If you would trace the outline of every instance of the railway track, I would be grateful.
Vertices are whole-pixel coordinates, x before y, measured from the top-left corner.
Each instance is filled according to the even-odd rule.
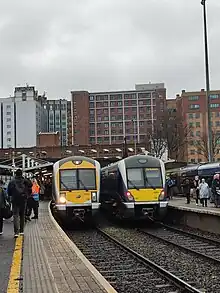
[[[129,293],[137,292],[172,293],[202,292],[163,268],[137,252],[113,237],[108,233],[102,229],[94,229],[96,230],[82,231],[66,231],[67,234],[89,260],[100,272],[113,287],[120,293],[124,292]]]
[[[161,224],[159,228],[153,229],[136,229],[140,232],[157,238],[157,239],[165,241],[166,243],[174,245],[181,248],[188,252],[193,253],[198,256],[211,261],[215,263],[220,265],[220,241],[215,240],[196,234],[166,225]]]

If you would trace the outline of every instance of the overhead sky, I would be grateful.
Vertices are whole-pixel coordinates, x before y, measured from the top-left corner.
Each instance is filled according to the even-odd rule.
[[[0,97],[8,96],[13,93],[14,86],[29,84],[35,85],[41,93],[45,91],[50,99],[59,98],[69,98],[71,90],[105,91],[110,90],[133,89],[136,83],[165,82],[168,92],[168,97],[172,98],[183,89],[190,90],[199,90],[205,87],[204,69],[203,15],[200,0],[58,0],[0,0]],[[207,0],[209,35],[211,89],[220,89],[220,37],[220,0]]]

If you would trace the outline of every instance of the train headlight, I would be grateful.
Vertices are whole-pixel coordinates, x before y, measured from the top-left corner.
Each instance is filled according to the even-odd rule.
[[[65,204],[66,203],[66,199],[65,196],[60,196],[59,201],[60,204]]]
[[[131,193],[132,192],[127,191],[126,193],[126,197],[127,197],[129,201],[134,201],[134,199]]]
[[[97,193],[96,192],[92,192],[92,202],[96,202],[97,200]]]
[[[165,194],[164,190],[162,190],[159,196],[159,200],[164,200],[165,198]]]

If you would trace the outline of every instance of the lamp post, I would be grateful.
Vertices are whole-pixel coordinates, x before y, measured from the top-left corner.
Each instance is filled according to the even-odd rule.
[[[136,124],[134,123],[138,122],[134,119],[131,121],[133,122],[133,126],[134,140],[134,152],[136,156],[137,152],[137,138],[136,140],[137,136],[136,129]]]
[[[207,131],[208,143],[207,141],[208,148],[209,162],[212,162],[213,158],[212,136],[211,116],[210,109],[210,85],[209,68],[209,64],[208,45],[207,26],[206,7],[206,0],[202,0],[201,3],[201,4],[203,7],[204,28],[204,35],[205,55],[205,67],[206,87],[206,91],[207,111]]]

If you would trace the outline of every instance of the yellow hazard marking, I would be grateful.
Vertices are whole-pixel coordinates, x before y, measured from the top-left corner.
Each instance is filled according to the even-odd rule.
[[[7,291],[7,293],[19,293],[20,280],[21,276],[20,277],[21,271],[22,254],[23,240],[23,236],[20,236],[16,239],[14,253],[13,255],[11,268],[8,286]]]

